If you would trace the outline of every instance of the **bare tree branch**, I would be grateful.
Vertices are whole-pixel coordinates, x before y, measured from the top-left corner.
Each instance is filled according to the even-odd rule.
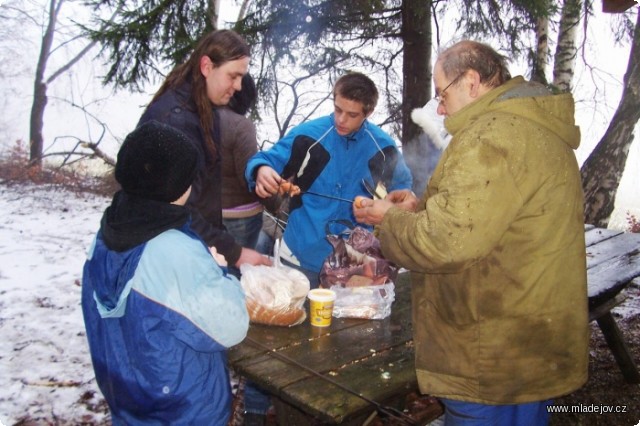
[[[48,84],[67,71],[72,67],[88,52],[97,44],[97,41],[92,41],[88,44],[69,61],[55,72],[46,80],[46,84]],[[113,22],[116,17],[120,13],[122,9],[122,5],[120,5],[113,13],[107,21],[108,23]],[[74,37],[73,40],[79,39],[78,37]]]

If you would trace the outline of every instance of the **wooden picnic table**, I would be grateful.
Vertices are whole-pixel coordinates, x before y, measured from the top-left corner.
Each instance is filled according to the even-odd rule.
[[[626,381],[630,383],[640,383],[640,374],[626,343],[624,337],[610,310],[624,301],[625,297],[622,292],[635,278],[640,277],[640,234],[623,232],[618,230],[602,229],[588,225],[584,228],[586,232],[588,289],[589,303],[589,319],[597,322],[612,353]]]
[[[395,284],[395,301],[392,306],[392,314],[383,320],[342,319],[333,318],[330,328],[311,327],[308,320],[295,327],[282,327],[251,325],[246,339],[240,344],[230,349],[228,357],[231,367],[237,372],[258,384],[274,396],[278,425],[310,425],[325,424],[361,425],[378,412],[391,417],[400,417],[400,424],[411,424],[411,419],[402,418],[406,395],[418,392],[414,363],[409,274],[401,272]],[[640,235],[586,226],[590,319],[597,321],[627,381],[639,383],[640,376],[619,329],[610,311],[622,301],[621,292],[634,278],[640,276]],[[428,415],[423,421],[433,420],[442,414],[442,408],[435,398],[426,411]]]
[[[408,274],[401,274],[395,285],[395,299],[390,316],[382,320],[344,319],[333,318],[330,326],[325,328],[311,326],[308,320],[300,325],[289,328],[257,325],[251,325],[246,340],[229,350],[229,364],[238,372],[267,390],[274,396],[278,421],[280,425],[331,424],[347,424],[360,425],[378,408],[358,395],[394,409],[402,410],[405,395],[418,390],[414,366],[411,319],[410,288]],[[435,418],[441,414],[441,408],[434,402]]]

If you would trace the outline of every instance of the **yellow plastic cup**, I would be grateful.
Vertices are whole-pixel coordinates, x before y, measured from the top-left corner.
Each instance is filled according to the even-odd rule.
[[[336,296],[335,292],[328,289],[313,289],[308,292],[308,297],[310,301],[310,321],[313,326],[322,327],[326,327],[330,326],[331,322],[334,303]]]

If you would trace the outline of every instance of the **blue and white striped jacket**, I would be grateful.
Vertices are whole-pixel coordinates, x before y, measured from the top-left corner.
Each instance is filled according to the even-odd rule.
[[[226,359],[226,348],[241,342],[246,335],[249,323],[242,289],[237,279],[217,265],[203,242],[189,229],[188,224],[179,229],[168,230],[145,243],[123,252],[116,252],[107,248],[99,231],[90,249],[83,273],[82,305],[87,335],[97,382],[109,405],[114,424],[226,425],[231,410],[231,392]]]

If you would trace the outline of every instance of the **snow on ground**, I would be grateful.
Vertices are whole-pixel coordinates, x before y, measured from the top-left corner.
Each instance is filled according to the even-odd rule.
[[[97,230],[102,213],[109,203],[109,198],[85,194],[79,195],[60,189],[30,185],[7,186],[0,183],[0,300],[0,425],[27,424],[108,424],[108,415],[100,393],[95,382],[84,331],[80,302],[80,282],[86,250]],[[636,285],[628,290],[629,300],[616,311],[622,316],[640,314],[640,288]]]
[[[0,185],[0,315],[0,424],[11,425],[23,418],[35,419],[35,424],[77,424],[81,422],[98,423],[104,420],[105,414],[96,414],[88,408],[102,400],[94,378],[86,341],[80,303],[80,278],[86,250],[98,226],[101,215],[109,200],[105,198],[91,195],[76,195],[66,191],[34,186],[8,186]]]

